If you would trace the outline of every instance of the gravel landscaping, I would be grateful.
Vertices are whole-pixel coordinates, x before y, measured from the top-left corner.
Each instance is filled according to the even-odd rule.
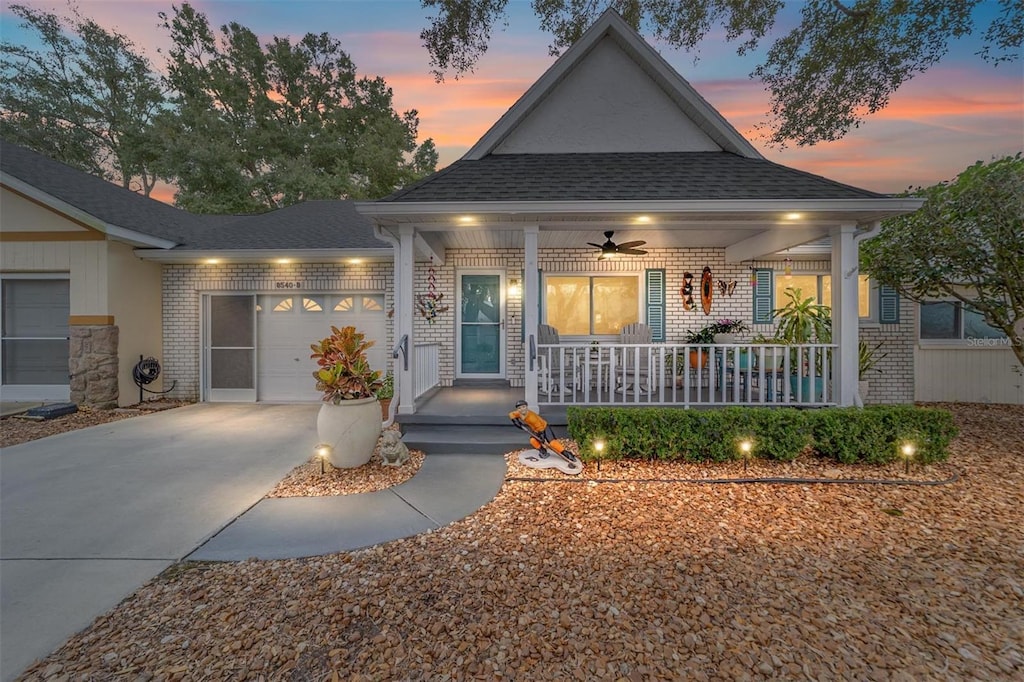
[[[728,463],[721,465],[589,465],[581,480],[522,469],[510,454],[509,479],[492,502],[468,518],[434,532],[360,551],[302,560],[180,564],[149,583],[26,673],[22,679],[123,680],[656,680],[829,679],[880,680],[1021,679],[1024,675],[1024,407],[949,404],[961,429],[949,463],[904,475],[902,466],[842,468],[810,461],[781,465]],[[684,481],[749,476],[955,481],[939,485],[689,483]]]

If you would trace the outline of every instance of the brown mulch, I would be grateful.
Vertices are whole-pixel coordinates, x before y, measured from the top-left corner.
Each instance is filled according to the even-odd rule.
[[[401,484],[412,478],[422,465],[426,453],[411,448],[409,461],[398,467],[384,466],[378,446],[368,464],[359,467],[348,469],[335,468],[328,463],[322,465],[320,458],[315,456],[305,463],[296,467],[265,496],[269,498],[327,496],[352,494],[382,490]],[[398,425],[391,425],[390,429],[397,430]]]
[[[437,531],[364,550],[309,559],[212,564],[182,564],[146,585],[27,673],[23,679],[242,680],[681,680],[804,679],[895,680],[1022,679],[1024,670],[1024,408],[1007,406],[951,405],[962,431],[952,446],[952,463],[961,477],[953,484],[934,486],[799,484],[699,485],[673,482],[511,481],[479,512]]]

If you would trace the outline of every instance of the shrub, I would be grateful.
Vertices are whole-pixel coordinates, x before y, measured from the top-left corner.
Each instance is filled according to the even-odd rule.
[[[672,408],[594,408],[570,407],[568,411],[568,434],[580,444],[583,459],[596,458],[592,445],[595,439],[605,440],[604,459],[656,459],[664,461],[719,462],[739,458],[739,440],[750,438],[754,442],[753,457],[791,462],[809,447],[813,454],[845,463],[886,463],[897,459],[901,443],[911,439],[917,446],[916,462],[924,464],[947,460],[949,444],[957,433],[951,414],[945,410],[908,406],[874,406],[867,408],[827,408],[812,410],[781,408],[735,407],[705,410],[687,410]]]

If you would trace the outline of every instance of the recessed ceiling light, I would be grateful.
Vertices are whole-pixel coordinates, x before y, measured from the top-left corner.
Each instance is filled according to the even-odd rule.
[[[636,221],[638,223],[647,223],[651,222],[651,218],[649,216],[645,215],[639,215],[641,216],[637,216]]]
[[[211,264],[211,265],[220,263],[220,260],[215,258],[210,258],[203,261],[207,264]]]
[[[465,224],[474,222],[474,220],[473,216],[466,215],[458,217],[458,222]]]
[[[788,220],[799,220],[804,216],[800,213],[796,212],[786,213],[785,218]]]
[[[286,258],[280,258],[275,261],[279,264],[287,264],[291,262],[290,259]]]
[[[362,263],[363,261],[362,259],[358,258],[352,258],[348,260],[349,265],[350,264],[357,265]]]

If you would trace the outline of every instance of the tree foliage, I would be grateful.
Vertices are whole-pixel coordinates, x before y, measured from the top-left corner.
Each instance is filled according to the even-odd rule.
[[[0,46],[0,136],[80,169],[149,195],[156,181],[151,166],[157,152],[151,135],[153,119],[165,103],[158,77],[153,74],[149,62],[126,36],[107,30],[76,12],[68,19],[20,5],[10,5],[9,10],[23,21],[22,25],[44,46],[40,50],[4,41]]]
[[[214,34],[205,16],[186,3],[161,17],[174,43],[168,54],[168,80],[177,109],[160,123],[167,146],[163,168],[178,181],[177,205],[195,212],[250,212],[270,209],[310,199],[366,198],[382,196],[434,170],[438,159],[432,140],[416,145],[418,114],[413,110],[398,114],[393,110],[392,91],[381,78],[357,78],[354,64],[335,39],[326,34],[308,33],[298,42],[276,37],[263,46],[253,31],[233,21]]]
[[[1024,339],[1018,330],[1024,320],[1024,158],[1019,154],[986,163],[979,162],[966,169],[952,182],[915,190],[910,194],[926,198],[923,207],[915,213],[884,221],[880,234],[862,246],[862,264],[869,274],[881,283],[894,287],[903,295],[918,302],[938,297],[956,299],[982,314],[986,323],[1006,333],[1019,362],[1024,366]]]
[[[973,33],[975,8],[986,0],[803,0],[799,24],[772,44],[764,61],[750,76],[762,80],[771,97],[767,136],[770,143],[808,145],[841,138],[869,115],[887,106],[890,97],[903,83],[937,63],[945,54],[951,40]],[[542,28],[553,36],[552,55],[572,45],[606,8],[614,7],[631,26],[673,46],[693,51],[716,26],[723,26],[727,41],[738,41],[737,52],[742,55],[757,47],[775,26],[784,0],[530,0]],[[421,35],[438,81],[450,70],[457,76],[471,71],[487,48],[494,25],[507,20],[505,11],[509,0],[421,0],[423,7],[437,12]],[[1020,58],[1024,29],[1024,4],[1018,0],[999,0],[1000,13],[984,31],[981,57],[995,64]]]

